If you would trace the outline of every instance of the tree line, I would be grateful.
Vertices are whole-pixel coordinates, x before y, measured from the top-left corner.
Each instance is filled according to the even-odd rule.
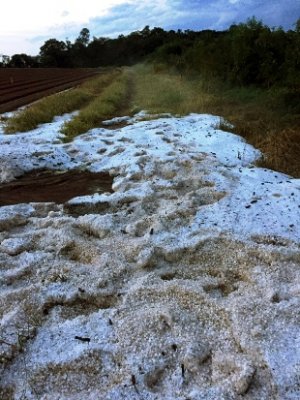
[[[217,78],[238,85],[256,85],[268,88],[277,84],[300,89],[300,18],[295,24],[295,29],[286,31],[281,28],[271,28],[252,17],[247,22],[233,25],[228,29],[223,31],[206,30],[198,31],[186,30],[166,31],[161,28],[150,29],[147,25],[143,30],[133,32],[126,36],[121,35],[114,39],[90,37],[90,31],[86,28],[82,29],[79,35],[72,44],[69,40],[61,41],[53,38],[48,40],[41,46],[39,55],[35,57],[24,54],[16,54],[0,63],[2,67],[26,68],[43,67],[66,67],[71,68],[132,65],[139,62],[150,61],[171,65],[180,72],[199,73],[206,79]]]

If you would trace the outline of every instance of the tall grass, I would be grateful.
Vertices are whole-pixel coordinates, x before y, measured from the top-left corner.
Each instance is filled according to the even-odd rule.
[[[162,113],[169,112],[175,115],[184,115],[193,112],[204,112],[213,97],[204,89],[203,81],[194,79],[192,80],[183,78],[179,74],[170,72],[163,70],[158,72],[155,67],[143,65],[139,65],[134,68],[135,80],[135,92],[133,100],[134,107],[138,109],[144,109],[151,113]]]
[[[285,97],[284,90],[278,89],[265,90],[254,88],[241,88],[229,89],[221,85],[216,94],[215,100],[211,103],[208,111],[215,114],[223,116],[227,120],[234,126],[233,131],[246,139],[248,143],[261,150],[262,154],[260,165],[268,168],[286,173],[296,177],[300,177],[300,114],[295,110],[291,110],[289,104],[285,102],[284,97]]]
[[[109,71],[111,72],[106,72],[95,78],[89,80],[76,88],[46,97],[36,102],[17,113],[11,118],[7,120],[5,128],[5,133],[25,132],[36,128],[39,124],[51,122],[55,116],[70,112],[80,108],[92,101],[103,89],[106,86],[118,75],[118,71]]]
[[[69,121],[64,124],[61,131],[65,136],[65,141],[70,141],[76,136],[100,125],[103,120],[110,118],[116,115],[124,105],[127,96],[130,77],[130,73],[126,70],[109,85],[91,102],[85,107],[80,110],[79,114]]]
[[[182,76],[165,68],[141,65],[134,68],[135,74],[135,94],[133,102],[137,109],[145,109],[152,113],[170,112],[175,115],[184,115],[191,112],[204,113],[209,113],[223,117],[234,126],[233,131],[242,136],[251,144],[262,151],[263,155],[260,165],[292,175],[300,178],[300,106],[294,101],[290,101],[291,94],[286,89],[274,88],[270,90],[266,90],[253,87],[233,87],[216,80],[204,80],[198,75],[186,74]]]

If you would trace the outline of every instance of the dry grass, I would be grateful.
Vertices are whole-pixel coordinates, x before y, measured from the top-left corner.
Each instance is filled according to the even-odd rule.
[[[296,108],[292,109],[289,105],[284,102],[285,94],[283,90],[275,89],[268,91],[255,88],[231,88],[219,82],[204,81],[197,77],[189,77],[169,72],[165,69],[148,66],[138,66],[134,68],[135,76],[135,95],[133,101],[136,109],[144,109],[152,113],[160,113],[169,112],[175,115],[184,115],[191,112],[206,113],[223,116],[234,127],[232,131],[242,136],[251,144],[262,151],[263,155],[259,165],[265,167],[283,172],[300,178],[300,116]]]
[[[259,166],[264,167],[283,172],[298,178],[300,177],[300,132],[299,128],[289,128],[282,126],[271,126],[269,127],[262,124],[262,128],[259,128],[250,122],[251,123],[236,123],[235,132],[242,136],[255,147],[261,150],[263,156],[259,163]]]
[[[170,112],[175,115],[184,115],[193,112],[204,112],[212,98],[204,89],[202,81],[198,80],[188,80],[175,73],[170,73],[162,69],[157,71],[156,67],[140,65],[134,68],[134,73],[135,93],[133,99],[133,107],[136,109],[143,109],[153,114]]]
[[[118,71],[110,71],[104,73],[97,77],[87,81],[78,87],[70,90],[59,93],[46,97],[17,113],[11,118],[7,120],[5,127],[5,132],[8,133],[25,132],[36,128],[39,124],[51,122],[55,116],[70,112],[80,108],[92,101],[117,75]]]
[[[262,158],[259,163],[260,167],[265,167],[286,173],[295,177],[300,177],[300,130],[299,128],[300,116],[297,112],[289,112],[286,107],[282,102],[282,94],[277,91],[266,91],[255,89],[237,89],[233,90],[219,90],[218,97],[210,105],[208,111],[222,116],[234,126],[233,131],[246,139],[248,143],[261,150],[262,154]],[[248,90],[248,96],[245,94]]]

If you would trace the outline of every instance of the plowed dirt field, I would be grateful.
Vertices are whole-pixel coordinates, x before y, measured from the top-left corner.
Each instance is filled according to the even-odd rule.
[[[48,68],[31,68],[25,69],[21,68],[17,69],[13,68],[0,68],[0,113],[11,111],[21,106],[29,103],[50,94],[75,86],[84,80],[96,74],[100,73],[99,69],[86,68],[84,69]]]

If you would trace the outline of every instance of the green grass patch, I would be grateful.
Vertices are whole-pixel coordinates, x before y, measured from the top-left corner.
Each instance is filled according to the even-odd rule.
[[[64,124],[61,131],[65,136],[65,141],[69,141],[78,135],[87,131],[100,125],[102,121],[113,117],[124,107],[128,94],[130,75],[129,70],[125,71],[109,85],[91,102],[85,107],[80,110],[79,114],[69,121]]]
[[[81,84],[79,87],[55,94],[44,98],[36,102],[17,113],[12,117],[7,120],[5,127],[5,132],[8,133],[25,132],[36,128],[39,124],[51,122],[55,116],[71,112],[82,107],[92,101],[103,89],[106,86],[119,74],[117,71],[110,71],[102,74]]]
[[[169,72],[164,70],[158,72],[155,67],[144,65],[139,65],[133,68],[134,73],[135,93],[132,101],[135,109],[143,109],[153,114],[169,112],[175,115],[184,115],[193,112],[203,112],[211,100],[211,95],[204,89],[202,80],[190,79],[186,79],[178,74]]]

